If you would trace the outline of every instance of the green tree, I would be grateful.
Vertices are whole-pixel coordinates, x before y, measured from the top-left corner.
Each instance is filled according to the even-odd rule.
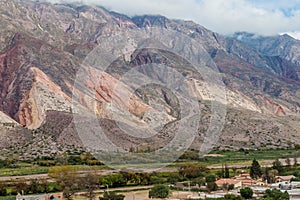
[[[233,194],[226,194],[224,197],[225,200],[242,200],[242,197],[241,196],[237,196]]]
[[[23,194],[24,195],[28,194],[30,190],[30,186],[25,182],[20,182],[16,184],[16,189],[17,193]]]
[[[279,175],[282,175],[284,171],[282,164],[279,160],[280,159],[276,159],[273,163],[273,164],[272,168],[276,170],[277,170]]]
[[[168,186],[161,184],[159,185],[155,185],[149,192],[149,198],[167,198],[169,195],[170,190]]]
[[[258,199],[260,200],[273,200],[273,198],[269,197],[264,197],[262,198]]]
[[[251,178],[256,179],[261,177],[262,176],[262,172],[261,167],[257,160],[255,159],[254,159],[250,168],[250,174]]]
[[[209,192],[214,191],[216,191],[218,188],[217,184],[215,183],[216,179],[216,176],[212,174],[208,175],[205,177],[206,184],[206,187]]]
[[[210,182],[215,182],[216,180],[216,176],[213,174],[209,174],[211,175],[207,175],[205,178],[205,179],[207,183]]]
[[[31,179],[30,186],[30,191],[34,194],[40,193],[39,192],[39,181],[36,179],[32,180]]]
[[[6,190],[7,186],[3,183],[0,183],[0,196],[7,196],[7,188]]]
[[[291,161],[289,157],[287,157],[285,161],[287,167],[290,168],[291,166]]]
[[[221,176],[219,177],[224,178],[225,178],[225,171],[224,164],[222,163]]]
[[[105,176],[104,175],[101,179],[100,177],[100,183],[103,185],[108,185],[110,187],[121,187],[126,185],[127,183],[127,182],[122,175],[123,174],[115,173],[117,174],[113,174]]]
[[[226,178],[230,178],[230,174],[229,169],[227,163],[225,163],[225,170],[224,168],[225,174],[224,173],[225,177]]]
[[[268,183],[275,183],[276,179],[277,174],[278,176],[278,171],[274,169],[267,167],[265,169],[262,178],[263,176],[263,180],[267,180]]]
[[[247,199],[251,199],[253,195],[253,190],[251,188],[247,187],[240,189],[240,193],[243,198]]]
[[[297,167],[298,166],[297,157],[294,157],[294,167]]]
[[[266,193],[264,197],[265,198],[267,198],[275,200],[289,200],[289,194],[285,191],[286,192],[281,192],[281,191],[277,189],[273,189],[273,190],[268,189],[267,191],[266,189]]]
[[[184,166],[179,169],[179,174],[184,177],[187,178],[195,178],[204,177],[209,171],[209,170],[206,166],[198,164],[199,165],[188,165]]]
[[[224,184],[223,183],[222,188],[224,191],[229,191],[234,189],[234,184]]]
[[[118,194],[114,192],[104,192],[104,193],[103,197],[99,197],[99,200],[124,200],[125,196],[121,194]]]
[[[206,186],[206,187],[209,192],[214,191],[216,191],[218,188],[217,184],[214,182],[208,182]]]
[[[60,188],[63,192],[64,197],[69,200],[69,199],[73,198],[72,197],[79,188],[79,179],[77,175],[77,172],[78,170],[71,166],[57,166],[55,167],[51,167],[49,170],[48,175],[52,178],[56,180],[59,186],[59,190]]]

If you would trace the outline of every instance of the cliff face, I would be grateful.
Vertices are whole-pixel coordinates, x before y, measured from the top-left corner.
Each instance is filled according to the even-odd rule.
[[[157,72],[151,65],[166,65],[179,72],[187,81],[188,88],[195,93],[204,110],[198,134],[200,138],[195,143],[196,147],[201,141],[201,136],[207,128],[211,114],[207,106],[214,98],[201,74],[196,73],[189,61],[182,59],[181,55],[188,55],[196,50],[183,45],[180,55],[163,50],[163,45],[157,41],[145,40],[143,46],[148,47],[152,45],[160,48],[137,48],[134,42],[126,49],[127,54],[116,58],[109,66],[106,71],[86,61],[87,57],[92,51],[106,49],[103,37],[112,36],[120,31],[142,30],[146,33],[153,27],[176,32],[196,42],[210,58],[210,62],[218,69],[225,85],[226,101],[219,102],[228,106],[227,122],[223,131],[219,146],[232,146],[237,148],[246,145],[239,141],[247,131],[247,141],[251,141],[254,145],[264,146],[255,140],[255,135],[260,135],[262,141],[268,141],[271,135],[277,134],[287,144],[300,134],[298,125],[295,121],[299,120],[300,84],[300,71],[299,42],[286,36],[256,38],[246,34],[238,34],[230,39],[208,30],[201,26],[189,21],[171,20],[161,16],[145,16],[130,18],[120,14],[110,12],[102,8],[76,4],[68,5],[43,3],[31,1],[16,0],[10,1],[0,1],[0,108],[3,114],[15,120],[17,124],[47,134],[54,134],[61,143],[75,130],[71,115],[72,111],[80,110],[106,118],[101,123],[110,130],[110,134],[119,136],[120,130],[114,129],[114,120],[133,126],[165,127],[165,131],[172,131],[171,124],[180,119],[181,113],[179,102],[175,95],[167,88],[151,84],[147,87],[136,88],[131,84],[122,80],[122,77],[133,69],[148,77],[160,79],[166,71]],[[118,137],[118,142],[127,148],[138,143],[136,138]],[[168,37],[171,46],[182,46],[182,41]],[[277,146],[277,138],[269,142],[271,147]],[[77,77],[79,70],[83,70],[84,78]],[[176,88],[181,88],[180,81],[173,83]],[[70,141],[80,144],[78,138]],[[112,54],[120,50],[111,48]],[[59,123],[64,129],[54,127]],[[231,141],[234,136],[238,141]],[[127,40],[134,41],[135,37]],[[146,68],[139,67],[150,65]]]

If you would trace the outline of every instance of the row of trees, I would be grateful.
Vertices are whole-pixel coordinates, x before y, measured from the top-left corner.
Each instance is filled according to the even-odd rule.
[[[268,183],[273,183],[276,181],[275,178],[278,175],[283,175],[284,171],[284,168],[281,162],[277,159],[274,161],[272,167],[265,167],[264,169],[260,166],[259,162],[255,159],[254,159],[250,168],[250,177],[254,179],[263,178],[263,180],[267,180]]]
[[[92,170],[84,173],[84,175],[79,173],[77,169],[71,166],[56,166],[49,169],[48,175],[52,178],[56,180],[57,188],[61,191],[63,191],[64,197],[67,199],[71,199],[73,195],[77,192],[81,190],[87,191],[87,196],[90,200],[94,198],[94,191],[102,186],[112,188],[127,186],[144,185],[148,185],[166,183],[174,183],[185,180],[188,178],[201,176],[202,177],[208,172],[207,168],[203,166],[185,166],[181,168],[180,172],[152,173],[137,173],[126,171],[121,172],[108,175],[101,176],[97,175],[97,172]]]
[[[89,166],[96,165],[103,165],[103,163],[98,160],[90,153],[71,154],[66,152],[66,153],[59,154],[54,156],[45,156],[39,157],[34,160],[34,163],[39,165],[42,166],[51,166],[70,165],[91,165]]]
[[[51,187],[51,183],[50,183],[45,180],[39,180],[33,179],[35,180],[31,180],[28,184],[28,182],[21,181],[16,183],[0,183],[0,196],[17,195],[18,193],[26,195],[26,194],[30,194],[47,193],[60,191],[57,188],[53,187]]]

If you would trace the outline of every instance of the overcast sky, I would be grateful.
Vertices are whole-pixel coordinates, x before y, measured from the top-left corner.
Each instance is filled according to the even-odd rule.
[[[238,31],[244,31],[266,35],[272,35],[287,32],[294,36],[300,36],[300,0],[215,0],[80,0],[80,2],[87,3],[95,3],[103,6],[111,10],[126,14],[130,16],[148,14],[158,14],[166,16],[170,18],[192,20],[202,25],[211,30],[224,34],[231,34]],[[74,2],[79,0],[63,0],[63,2]],[[54,2],[61,2],[61,0],[48,0]]]

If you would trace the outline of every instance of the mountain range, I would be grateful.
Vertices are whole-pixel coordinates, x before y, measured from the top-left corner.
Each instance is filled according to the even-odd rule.
[[[144,149],[155,146],[159,148],[170,142],[173,136],[173,129],[182,116],[179,101],[170,89],[155,84],[139,88],[132,93],[132,86],[122,80],[123,75],[135,68],[142,74],[152,78],[161,76],[154,67],[143,69],[138,67],[145,65],[167,65],[176,70],[186,79],[186,83],[196,96],[201,112],[196,137],[191,147],[197,149],[204,141],[203,136],[206,132],[212,117],[211,102],[215,100],[208,89],[204,77],[193,69],[192,64],[174,52],[166,51],[161,48],[146,48],[154,44],[158,47],[157,41],[147,40],[144,48],[133,48],[129,56],[120,56],[113,61],[105,71],[93,66],[87,58],[96,50],[106,49],[102,38],[109,38],[116,33],[125,33],[134,30],[146,31],[156,27],[160,30],[175,32],[197,43],[206,52],[223,82],[226,100],[217,102],[226,106],[226,120],[214,148],[218,149],[263,148],[286,148],[300,143],[300,41],[286,35],[282,35],[266,37],[248,33],[240,32],[230,36],[224,36],[209,30],[191,21],[174,20],[161,16],[140,16],[130,17],[110,11],[98,6],[90,6],[79,4],[52,4],[38,1],[16,0],[0,0],[0,131],[0,146],[4,149],[27,145],[38,137],[50,137],[49,148],[56,145],[83,147],[83,143],[75,129],[79,122],[92,127],[88,119],[83,118],[74,122],[74,111],[78,110],[97,115],[101,126],[108,137],[116,144],[124,149]],[[124,126],[140,126],[160,128],[158,135],[149,135],[147,142],[142,137],[135,137],[120,128],[120,124]],[[177,37],[167,39],[175,46],[181,44]],[[87,78],[78,78],[78,73],[81,69]],[[181,53],[188,55],[190,49],[182,48]],[[116,85],[122,89],[115,90]],[[114,114],[119,116],[116,121]],[[112,52],[118,50],[111,48]],[[131,99],[125,99],[129,95]]]

